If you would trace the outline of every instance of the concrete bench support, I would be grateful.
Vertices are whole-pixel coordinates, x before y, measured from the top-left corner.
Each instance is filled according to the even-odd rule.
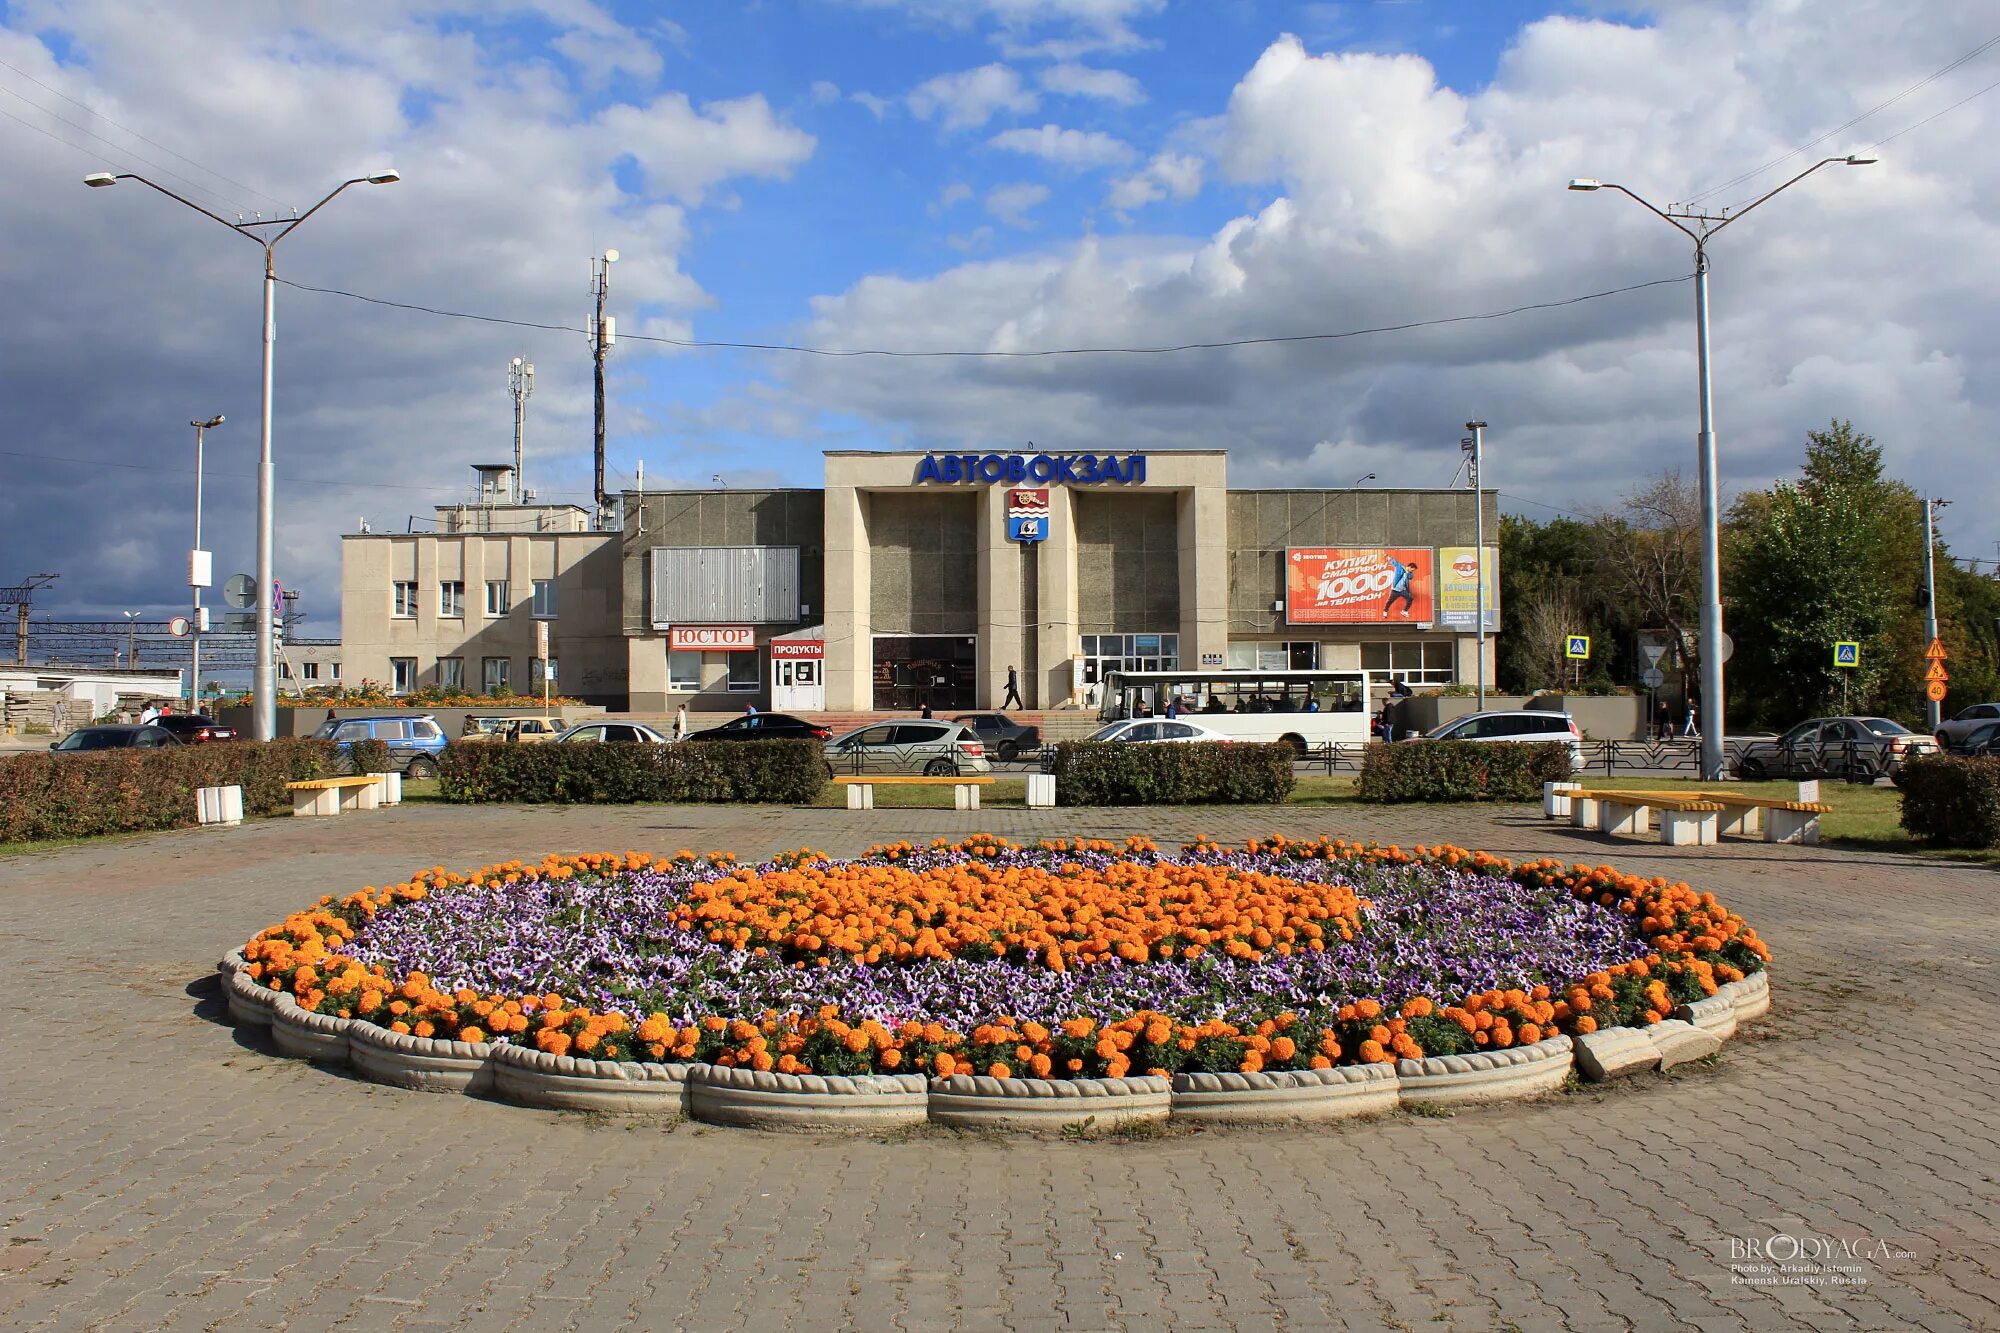
[[[1543,811],[1545,819],[1565,819],[1570,817],[1572,798],[1569,794],[1581,788],[1581,784],[1574,782],[1544,782],[1543,787]]]
[[[1650,807],[1643,803],[1631,803],[1609,800],[1598,800],[1597,804],[1599,811],[1598,828],[1600,832],[1615,835],[1638,835],[1651,832]]]
[[[872,810],[874,806],[874,784],[862,783],[852,783],[845,786],[846,796],[846,808],[853,810]]]
[[[376,779],[379,804],[385,806],[400,805],[402,776],[401,772],[379,772],[366,775]]]
[[[1766,842],[1796,843],[1806,845],[1817,845],[1820,841],[1820,816],[1818,812],[1771,809],[1763,837]]]
[[[199,824],[206,825],[235,826],[241,824],[243,817],[243,793],[240,784],[199,788],[197,794]]]
[[[1595,830],[1599,827],[1600,817],[1600,802],[1594,798],[1572,795],[1569,799],[1572,826],[1581,829]]]
[[[295,817],[330,816],[354,810],[374,810],[379,808],[381,785],[372,779],[342,780],[337,785],[296,787],[292,791]]]
[[[1663,809],[1660,814],[1661,843],[1671,846],[1689,846],[1714,845],[1717,841],[1719,811],[1690,811]]]
[[[1723,811],[1720,818],[1719,831],[1723,835],[1750,836],[1759,834],[1763,824],[1763,811],[1761,807],[1751,806],[1729,806]]]
[[[959,784],[954,787],[955,808],[959,810],[980,810],[979,787],[969,784]]]
[[[1026,780],[1026,805],[1031,808],[1052,808],[1056,805],[1055,790],[1055,775],[1044,773],[1028,774]]]

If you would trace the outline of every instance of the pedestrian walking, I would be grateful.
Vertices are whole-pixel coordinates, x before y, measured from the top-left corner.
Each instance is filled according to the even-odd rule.
[[[1658,739],[1663,741],[1672,739],[1673,733],[1670,708],[1666,700],[1661,700],[1657,703],[1655,733]]]
[[[927,720],[933,718],[933,711],[931,706],[928,701],[923,703],[920,716]]]
[[[1018,690],[1018,681],[1016,668],[1011,664],[1007,669],[1005,691],[1002,708],[1021,708],[1025,707]]]
[[[1695,702],[1690,698],[1687,705],[1683,734],[1683,738],[1693,738],[1699,736],[1697,710]]]
[[[756,715],[758,711],[754,703],[746,703],[745,713],[744,716],[748,717]]]
[[[687,709],[685,703],[677,705],[673,727],[673,735],[676,742],[685,739],[688,733],[688,724]]]
[[[148,725],[155,721],[159,715],[158,707],[149,702],[139,715],[139,725]]]

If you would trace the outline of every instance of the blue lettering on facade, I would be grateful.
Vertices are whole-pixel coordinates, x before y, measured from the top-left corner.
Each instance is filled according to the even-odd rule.
[[[1067,484],[1071,485],[1144,484],[1147,475],[1146,455],[1137,452],[1125,456],[1080,454],[963,454],[927,454],[918,462],[915,484]]]

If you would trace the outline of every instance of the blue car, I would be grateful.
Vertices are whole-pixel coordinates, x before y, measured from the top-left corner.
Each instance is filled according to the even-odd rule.
[[[315,734],[316,738],[334,741],[344,757],[350,754],[353,742],[372,739],[386,744],[399,771],[414,780],[435,778],[439,772],[438,761],[446,746],[447,738],[433,716],[425,714],[400,714],[368,717],[328,719]]]

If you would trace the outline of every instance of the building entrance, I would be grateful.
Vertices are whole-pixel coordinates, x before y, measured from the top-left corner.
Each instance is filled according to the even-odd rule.
[[[875,637],[873,653],[873,707],[882,711],[916,711],[928,704],[935,712],[976,708],[976,637],[969,636]]]

